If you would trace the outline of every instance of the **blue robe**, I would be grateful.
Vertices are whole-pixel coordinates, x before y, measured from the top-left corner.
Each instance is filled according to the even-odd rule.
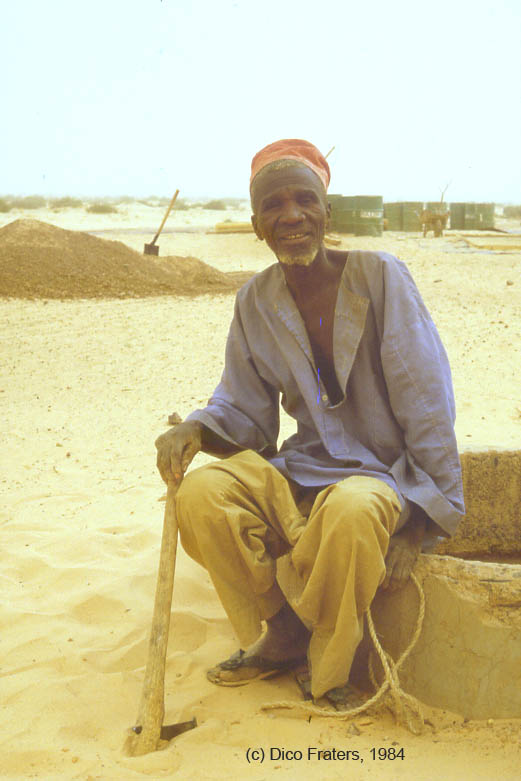
[[[464,512],[461,471],[454,430],[455,408],[450,368],[440,337],[406,265],[393,256],[382,252],[350,251],[341,277],[335,309],[333,335],[334,368],[344,398],[332,405],[317,370],[304,323],[288,287],[279,262],[254,276],[237,294],[234,315],[228,337],[222,378],[206,408],[189,414],[188,420],[198,420],[228,442],[260,453],[287,477],[304,486],[325,486],[356,474],[380,478],[396,491],[404,507],[413,502],[446,534],[453,534]],[[285,411],[296,421],[297,431],[277,449],[279,426],[279,399]]]

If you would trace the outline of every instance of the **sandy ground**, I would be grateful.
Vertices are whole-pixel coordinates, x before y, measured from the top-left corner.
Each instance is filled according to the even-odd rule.
[[[197,717],[199,727],[176,738],[165,751],[131,760],[122,751],[126,731],[135,721],[141,689],[155,585],[163,510],[163,486],[155,468],[154,438],[165,429],[167,415],[175,410],[183,416],[206,401],[219,379],[234,295],[203,296],[195,299],[153,298],[140,300],[0,301],[1,347],[0,413],[6,428],[1,456],[1,678],[0,777],[23,779],[129,779],[138,778],[215,779],[425,779],[520,779],[520,722],[463,722],[463,718],[437,712],[421,737],[412,735],[385,712],[348,722],[259,710],[262,703],[299,697],[291,676],[238,689],[219,689],[206,681],[204,670],[236,649],[234,637],[205,572],[179,551],[166,678],[166,723]],[[437,323],[452,363],[458,410],[457,433],[460,448],[521,447],[521,403],[519,380],[521,357],[521,252],[479,252],[451,233],[440,239],[392,233],[377,239],[343,238],[344,247],[385,249],[406,260]],[[159,241],[161,254],[192,255],[224,271],[260,270],[273,261],[268,250],[251,235],[215,236],[200,230],[224,219],[248,219],[247,211],[204,212],[174,213]],[[40,211],[29,216],[63,227],[89,230],[141,250],[160,224],[162,210],[130,205],[123,214],[101,217],[73,209],[60,212]],[[309,748],[358,751],[360,759],[328,760],[306,757]],[[404,759],[372,759],[372,748],[404,749]],[[264,763],[247,762],[247,748],[264,748]],[[291,420],[283,419],[281,439],[292,430]],[[25,214],[1,215],[1,226]],[[281,750],[302,752],[302,760],[281,754]],[[198,455],[194,467],[209,459]]]

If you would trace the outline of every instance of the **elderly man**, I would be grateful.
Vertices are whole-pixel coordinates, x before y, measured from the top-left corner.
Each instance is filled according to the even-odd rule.
[[[461,474],[453,426],[455,414],[449,364],[439,336],[408,270],[402,261],[382,252],[326,250],[324,237],[330,211],[326,194],[330,176],[328,163],[315,146],[303,140],[287,139],[266,146],[253,158],[250,190],[255,234],[273,250],[278,262],[256,275],[238,293],[228,338],[222,379],[205,409],[192,412],[184,422],[157,438],[158,467],[164,480],[182,481],[176,499],[182,544],[190,556],[206,568],[239,639],[242,649],[207,672],[211,682],[230,687],[274,675],[308,660],[313,698],[326,697],[339,708],[348,702],[350,668],[363,632],[363,616],[379,586],[394,587],[406,581],[427,536],[451,535],[463,513]],[[277,579],[276,559],[285,555],[301,588],[290,606]],[[297,424],[297,431],[278,448],[279,400]],[[218,456],[221,460],[183,474],[198,450]]]

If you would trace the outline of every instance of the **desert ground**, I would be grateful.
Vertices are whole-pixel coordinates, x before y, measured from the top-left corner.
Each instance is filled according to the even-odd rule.
[[[3,418],[0,597],[1,690],[0,777],[16,779],[252,779],[314,779],[515,780],[521,775],[521,720],[467,721],[462,715],[433,710],[422,735],[413,735],[385,709],[345,721],[288,711],[261,711],[262,703],[301,697],[291,675],[234,689],[215,688],[205,677],[205,670],[236,650],[236,641],[206,573],[178,550],[166,678],[166,724],[197,717],[198,727],[175,738],[166,750],[138,758],[125,757],[123,745],[128,728],[135,723],[146,659],[162,524],[164,487],[156,470],[154,440],[166,427],[169,413],[185,414],[204,406],[220,377],[226,336],[234,301],[233,289],[217,292],[202,279],[199,293],[99,297],[35,296],[10,294],[0,298],[1,346],[0,414]],[[341,248],[386,250],[406,261],[435,320],[451,361],[457,404],[458,449],[521,448],[521,237],[446,232],[442,238],[386,231],[380,238],[341,236]],[[252,235],[207,233],[221,220],[248,221],[250,211],[246,203],[222,213],[197,208],[173,212],[159,240],[160,257],[195,257],[221,272],[258,272],[274,261],[267,247]],[[158,228],[165,208],[133,203],[118,207],[118,214],[96,215],[79,208],[0,213],[0,230],[20,219],[92,234],[101,240],[117,241],[141,253]],[[308,747],[357,751],[360,759],[329,761],[306,757]],[[404,759],[373,760],[372,748],[404,749]],[[248,763],[247,749],[261,747],[268,753],[263,763]],[[282,416],[281,441],[292,431],[292,420]],[[521,232],[521,225],[497,219],[497,226]],[[25,223],[24,233],[38,235],[39,223]],[[37,246],[28,242],[29,261],[37,263]],[[281,750],[303,752],[303,759],[288,758]],[[210,458],[199,454],[191,466],[203,465]]]

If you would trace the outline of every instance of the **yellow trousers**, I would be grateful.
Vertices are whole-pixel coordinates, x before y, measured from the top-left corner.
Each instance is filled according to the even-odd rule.
[[[364,476],[354,476],[322,489],[313,489],[310,503],[310,492],[291,483],[264,459],[252,451],[246,451],[191,471],[183,479],[176,498],[181,541],[187,553],[207,570],[243,648],[253,643],[261,633],[261,622],[275,615],[287,600],[277,579],[277,560],[284,556],[298,586],[288,597],[295,611],[312,632],[308,653],[314,698],[347,682],[354,655],[363,633],[363,616],[385,575],[385,557],[390,537],[399,519],[401,506],[396,493],[384,481]]]

